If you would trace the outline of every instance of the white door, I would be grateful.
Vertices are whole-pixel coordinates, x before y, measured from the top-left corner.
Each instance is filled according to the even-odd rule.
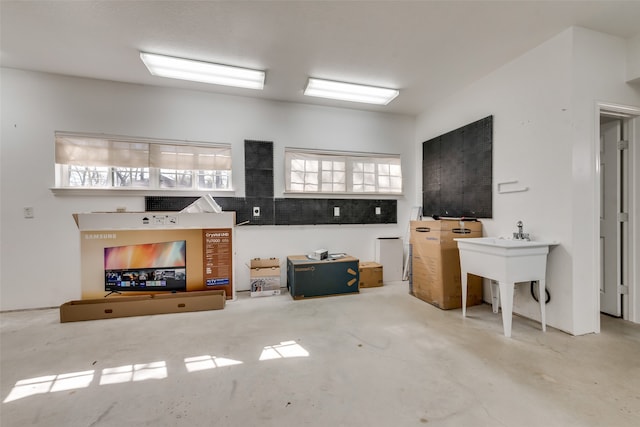
[[[601,179],[600,228],[601,267],[600,296],[600,308],[601,312],[618,317],[622,316],[622,301],[619,284],[621,284],[621,242],[619,217],[620,207],[621,171],[620,166],[621,154],[618,143],[621,139],[621,119],[608,119],[602,118],[600,128],[600,175]]]

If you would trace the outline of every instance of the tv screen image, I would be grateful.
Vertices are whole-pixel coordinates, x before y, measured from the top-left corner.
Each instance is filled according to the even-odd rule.
[[[111,292],[134,291],[186,291],[186,240],[177,241],[108,247],[104,248],[104,258],[105,290]]]

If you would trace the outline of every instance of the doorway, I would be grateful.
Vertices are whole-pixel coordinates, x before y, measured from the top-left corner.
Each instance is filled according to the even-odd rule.
[[[636,124],[640,115],[640,109],[611,106],[601,107],[599,114],[599,209],[600,213],[599,232],[600,245],[599,312],[612,316],[638,322],[638,312],[634,299],[637,289],[637,276],[633,262],[635,249],[633,243],[633,212],[638,191],[637,185],[633,186],[634,168],[638,168],[638,163],[632,155],[638,147]]]

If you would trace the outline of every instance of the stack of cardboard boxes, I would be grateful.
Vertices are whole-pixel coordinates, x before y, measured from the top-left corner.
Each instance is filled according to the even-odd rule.
[[[431,304],[443,309],[461,308],[462,304],[460,261],[456,238],[482,237],[482,224],[477,221],[442,220],[432,221],[411,221],[411,229],[410,242],[412,246],[412,292],[414,296]],[[468,284],[467,307],[482,303],[482,278],[469,274]]]

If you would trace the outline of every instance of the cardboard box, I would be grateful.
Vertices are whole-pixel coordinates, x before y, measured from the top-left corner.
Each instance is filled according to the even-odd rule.
[[[281,275],[280,262],[278,258],[263,259],[257,258],[250,261],[250,294],[252,297],[263,296],[280,295],[281,291]]]
[[[66,302],[60,306],[60,323],[77,321],[92,320],[171,313],[188,312],[223,309],[225,305],[226,297],[224,290],[213,290],[211,291],[197,291],[178,293],[132,296],[117,296],[108,298],[79,300]]]
[[[383,267],[381,264],[374,262],[359,262],[359,271],[360,275],[359,280],[359,288],[365,288],[378,287],[383,286]]]
[[[475,221],[439,220],[437,221],[411,221],[412,275],[412,294],[422,300],[443,309],[453,309],[462,307],[462,297],[460,263],[457,243],[454,238],[482,237],[482,223]],[[467,306],[476,305],[482,303],[482,278],[469,274],[468,283]]]
[[[359,259],[346,255],[339,258],[330,258],[323,260],[313,260],[304,255],[287,256],[287,286],[292,297],[296,300],[306,298],[313,297],[355,293],[359,293]]]

